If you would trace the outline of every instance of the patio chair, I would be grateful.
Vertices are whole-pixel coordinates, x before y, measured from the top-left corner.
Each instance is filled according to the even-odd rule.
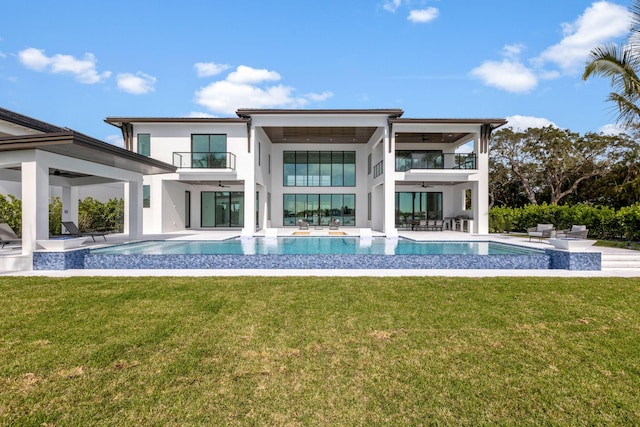
[[[329,230],[337,230],[339,229],[340,221],[341,220],[331,220],[329,223]]]
[[[537,226],[532,228],[527,229],[527,233],[529,237],[529,241],[535,237],[540,241],[544,238],[550,238],[556,236],[556,232],[555,227],[551,224],[537,224]]]
[[[428,230],[428,225],[426,220],[419,220],[419,222],[415,225],[414,230],[418,231],[423,230],[425,231]]]
[[[434,221],[433,230],[436,231],[443,231],[444,225],[444,220],[436,220]]]
[[[11,227],[6,223],[0,223],[0,242],[2,245],[0,248],[4,248],[6,245],[14,243],[21,243],[22,241],[20,237],[18,237]]]
[[[308,230],[309,228],[309,222],[305,220],[299,220],[298,223],[299,230]]]
[[[582,239],[586,239],[588,235],[588,230],[586,225],[572,225],[571,229],[559,230],[556,235],[557,238],[565,238]]]
[[[68,232],[67,236],[83,237],[87,236],[91,237],[95,243],[95,237],[103,237],[106,242],[106,232],[93,231],[85,232],[81,232],[74,222],[70,221],[63,221],[62,224]]]

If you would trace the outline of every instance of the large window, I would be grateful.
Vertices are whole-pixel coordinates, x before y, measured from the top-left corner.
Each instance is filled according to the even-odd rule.
[[[191,144],[192,168],[224,168],[228,167],[227,156],[227,134],[193,134]]]
[[[413,220],[443,219],[442,202],[442,192],[396,192],[395,210],[396,214],[396,224],[401,224]]]
[[[285,151],[283,155],[283,185],[305,187],[312,186],[335,187],[351,187],[356,185],[355,151]]]
[[[328,225],[330,220],[339,220],[342,225],[355,225],[355,194],[284,194],[283,224],[286,226],[293,226],[297,225],[299,220],[307,220],[312,225]]]
[[[210,192],[206,191],[201,193],[201,227],[242,227],[244,224],[244,192]]]
[[[150,134],[138,134],[137,137],[137,145],[138,153],[146,156],[150,156]]]
[[[407,171],[411,169],[440,169],[444,167],[444,159],[442,151],[437,151],[396,151],[396,171]]]

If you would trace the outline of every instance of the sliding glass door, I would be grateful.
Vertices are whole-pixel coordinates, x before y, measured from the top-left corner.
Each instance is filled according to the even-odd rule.
[[[201,192],[201,227],[243,227],[244,221],[244,192]]]

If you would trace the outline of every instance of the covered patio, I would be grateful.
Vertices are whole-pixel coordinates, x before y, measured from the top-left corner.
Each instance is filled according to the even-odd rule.
[[[21,256],[29,258],[37,248],[37,240],[49,239],[49,205],[50,187],[60,187],[62,196],[62,221],[78,222],[78,189],[82,186],[110,183],[122,183],[124,187],[125,216],[123,233],[133,240],[142,236],[143,176],[174,172],[177,168],[168,164],[115,146],[65,128],[60,128],[20,115],[2,110],[0,118],[0,151],[0,180],[20,183],[22,206]]]

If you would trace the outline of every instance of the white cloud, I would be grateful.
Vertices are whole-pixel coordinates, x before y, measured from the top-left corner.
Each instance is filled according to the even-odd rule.
[[[439,9],[432,7],[427,7],[429,8],[418,10],[411,10],[409,15],[407,19],[412,22],[417,23],[426,23],[431,21],[437,18],[439,14]]]
[[[383,5],[383,9],[390,12],[394,13],[399,7],[401,4],[401,0],[387,0]]]
[[[508,122],[505,126],[513,129],[513,131],[519,132],[525,131],[529,128],[540,128],[549,126],[558,127],[555,123],[545,118],[529,116],[514,115],[506,118]]]
[[[269,85],[270,82],[281,80],[279,73],[264,69],[257,69],[242,65],[232,72],[223,80],[219,80],[197,90],[195,94],[195,102],[213,112],[231,115],[239,108],[300,108],[313,101],[317,102],[327,99],[333,95],[330,91],[318,94],[313,93],[295,97],[293,87],[280,84],[274,85]]]
[[[119,147],[124,148],[124,140],[122,136],[123,135],[113,134],[115,135],[110,135],[105,138],[107,142],[115,146]]]
[[[229,74],[226,79],[229,82],[237,84],[257,84],[266,81],[277,81],[281,79],[280,75],[277,72],[264,69],[255,69],[241,64],[237,69]]]
[[[1,51],[0,52],[0,58],[4,59],[5,57],[6,59],[7,55]]]
[[[207,63],[203,63],[202,62],[194,64],[198,77],[207,77],[216,75],[221,73],[225,71],[232,66],[225,64]]]
[[[333,93],[329,91],[326,91],[320,94],[312,93],[311,93],[304,95],[305,97],[306,98],[312,101],[317,101],[315,102],[323,101],[333,96]]]
[[[156,78],[141,72],[137,72],[136,74],[128,73],[122,73],[117,75],[117,82],[118,88],[125,92],[133,94],[145,94],[154,90],[155,86]]]
[[[502,61],[486,61],[481,65],[471,71],[471,75],[482,80],[487,85],[495,87],[513,93],[522,93],[527,92],[534,88],[537,84],[538,80],[534,73],[521,63],[513,60],[506,59]]]
[[[188,117],[195,118],[215,118],[216,116],[209,113],[203,112],[199,112],[193,111],[188,114]]]
[[[503,48],[503,54],[505,57],[512,58],[518,58],[521,53],[525,50],[525,46],[524,45],[520,43],[516,43],[516,44],[505,45]]]
[[[582,70],[591,50],[596,47],[628,33],[631,21],[631,14],[626,7],[604,1],[594,2],[574,23],[566,23],[562,24],[564,38],[560,42],[546,49],[535,59],[536,63],[543,64],[549,62],[555,64],[566,74],[573,74]]]
[[[70,55],[57,54],[50,57],[45,54],[43,50],[32,48],[28,48],[19,52],[18,55],[20,62],[27,67],[36,71],[47,71],[55,74],[60,73],[66,73],[74,75],[77,81],[87,84],[91,84],[98,83],[110,77],[111,71],[106,71],[101,73],[97,73],[96,66],[97,61],[94,55],[90,53],[85,53],[84,59],[78,59]]]

